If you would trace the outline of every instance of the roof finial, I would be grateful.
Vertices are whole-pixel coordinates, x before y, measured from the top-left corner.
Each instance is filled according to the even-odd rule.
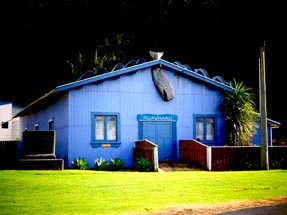
[[[150,54],[153,59],[156,60],[161,59],[162,55],[163,57],[164,52],[159,52],[149,51]]]

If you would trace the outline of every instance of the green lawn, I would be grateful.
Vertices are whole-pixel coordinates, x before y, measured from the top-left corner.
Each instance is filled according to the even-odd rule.
[[[59,171],[33,170],[29,171],[5,170],[0,170],[1,183],[0,188],[1,197],[0,206],[0,214],[11,215],[27,214],[31,215],[50,214],[78,215],[83,214],[87,215],[104,214],[120,214],[132,212],[150,212],[182,204],[214,204],[232,201],[239,201],[260,199],[287,196],[287,170],[217,172],[201,171],[153,172],[140,172],[126,171],[120,172],[85,170],[69,170]]]

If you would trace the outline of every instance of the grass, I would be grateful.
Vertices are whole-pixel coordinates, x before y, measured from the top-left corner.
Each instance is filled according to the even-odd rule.
[[[233,201],[253,200],[266,198],[287,197],[287,170],[253,171],[215,172],[204,171],[142,172],[125,171],[119,172],[87,170],[69,170],[59,171],[33,170],[29,171],[5,170],[0,170],[1,183],[0,188],[1,199],[0,204],[0,214],[11,215],[27,214],[32,215],[51,214],[76,215],[119,214],[137,212],[145,213],[163,209],[183,204],[214,204]]]

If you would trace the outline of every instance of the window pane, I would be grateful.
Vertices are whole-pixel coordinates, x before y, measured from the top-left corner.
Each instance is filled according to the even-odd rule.
[[[39,124],[35,124],[34,126],[34,130],[39,130]]]
[[[54,129],[53,126],[53,121],[52,120],[48,122],[48,130],[53,130]]]
[[[201,140],[203,140],[204,128],[204,122],[203,118],[196,118],[196,139]]]
[[[9,125],[8,122],[2,122],[1,126],[2,126],[3,129],[8,129],[9,126],[7,125]]]
[[[107,140],[116,140],[116,116],[108,116],[107,119]]]
[[[104,140],[104,116],[96,116],[95,133],[95,139],[98,140]]]
[[[212,118],[207,118],[206,121],[206,133],[207,131],[206,135],[206,139],[209,140],[214,140],[214,119]]]

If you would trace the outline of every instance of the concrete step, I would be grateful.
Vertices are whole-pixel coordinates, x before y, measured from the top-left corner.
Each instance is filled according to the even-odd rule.
[[[17,165],[17,169],[22,170],[63,170],[64,168],[64,160],[62,159],[20,159]]]

